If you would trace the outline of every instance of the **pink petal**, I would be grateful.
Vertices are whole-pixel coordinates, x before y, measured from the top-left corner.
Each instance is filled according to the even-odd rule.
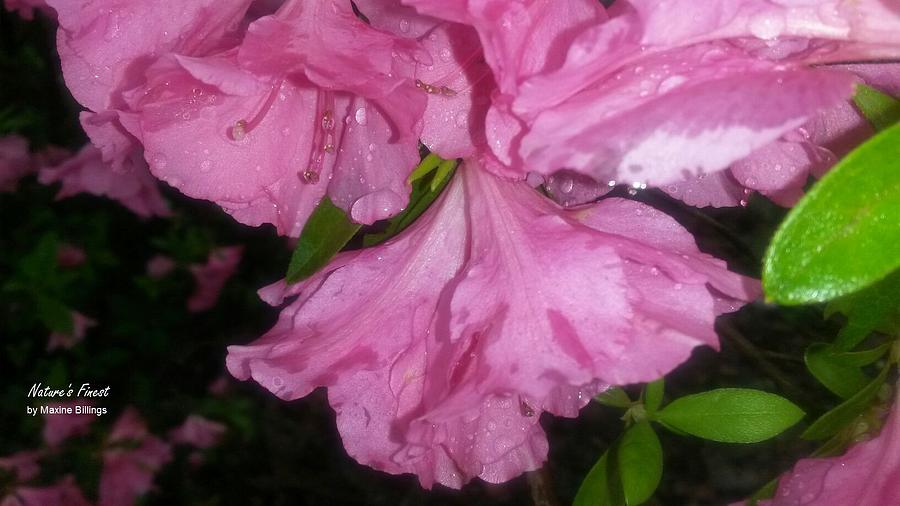
[[[102,160],[101,151],[92,145],[86,145],[78,153],[68,160],[54,167],[42,167],[39,172],[39,181],[44,184],[61,182],[62,186],[57,195],[57,200],[84,192],[100,196],[105,196],[117,201],[141,217],[168,216],[170,212],[156,185],[156,180],[152,178],[142,160],[134,159],[127,172],[116,172]]]
[[[223,424],[212,421],[198,415],[189,415],[182,425],[174,429],[169,432],[169,439],[172,443],[190,445],[202,449],[206,449],[216,445],[220,441],[226,430],[226,428]]]
[[[0,468],[14,473],[17,482],[26,482],[36,477],[40,474],[40,467],[38,461],[42,457],[42,453],[38,451],[21,451],[0,459]]]
[[[99,485],[99,506],[126,506],[134,504],[136,499],[152,489],[155,475],[161,468],[171,460],[171,450],[168,444],[149,433],[141,417],[134,408],[128,407],[116,422],[107,440],[103,458],[104,462]]]
[[[164,255],[155,255],[147,262],[146,271],[148,276],[155,279],[159,279],[166,276],[174,270],[177,264],[172,258]]]
[[[390,473],[414,472],[426,487],[436,482],[457,488],[475,476],[498,483],[542,464],[548,447],[537,420],[543,410],[570,417],[606,382],[636,382],[655,378],[685,360],[694,346],[717,343],[712,321],[721,310],[720,299],[739,303],[759,293],[754,284],[725,270],[724,264],[698,252],[689,233],[661,213],[634,202],[612,201],[575,213],[566,213],[524,183],[509,183],[495,178],[468,161],[432,208],[403,234],[380,246],[341,254],[324,271],[289,289],[280,283],[263,292],[271,303],[296,292],[301,295],[283,310],[277,325],[255,344],[229,347],[228,368],[239,379],[251,378],[283,399],[300,398],[320,386],[327,386],[347,451],[359,461]],[[602,292],[604,305],[587,304]],[[647,230],[648,238],[633,237]]]
[[[44,415],[44,426],[42,434],[44,442],[51,447],[55,447],[64,441],[72,437],[84,435],[88,433],[91,425],[98,417],[94,414],[75,414],[76,408],[80,406],[91,406],[93,402],[80,400],[81,401],[56,402],[48,404],[48,406],[59,407],[67,407],[73,409],[72,414],[48,414]]]
[[[71,311],[71,316],[73,324],[73,330],[71,334],[59,332],[54,332],[50,335],[47,346],[47,351],[51,351],[55,349],[70,349],[83,340],[88,329],[94,327],[98,323],[94,319],[87,317],[79,312],[75,311]]]
[[[745,67],[741,74],[728,75],[747,65],[754,67],[754,63],[734,61],[735,66],[730,70],[720,62],[713,67],[697,67],[689,81],[674,74],[648,81],[632,77],[611,81],[607,90],[598,89],[574,98],[564,105],[541,113],[522,140],[522,153],[528,166],[544,172],[567,167],[587,173],[598,179],[661,185],[696,175],[720,170],[804,123],[818,109],[837,104],[851,93],[853,80],[845,74],[811,70],[755,72]],[[700,75],[708,71],[720,76],[703,79]],[[637,67],[627,74],[634,75]]]
[[[804,506],[885,505],[900,504],[900,489],[897,485],[900,481],[900,413],[900,404],[895,404],[879,436],[874,439],[856,444],[845,455],[823,459],[801,459],[786,476],[782,477],[775,497],[770,501],[759,502],[769,506]]]
[[[13,489],[11,493],[0,501],[0,506],[89,506],[90,504],[84,497],[71,475],[67,475],[54,485],[42,487],[20,487]]]
[[[214,307],[225,284],[236,271],[242,256],[243,246],[221,247],[212,251],[206,264],[194,264],[189,267],[195,281],[195,288],[187,303],[188,311],[197,312],[205,311]]]
[[[0,192],[12,192],[16,190],[18,182],[21,178],[34,171],[32,163],[27,140],[23,137],[16,135],[8,135],[10,136],[0,137]]]
[[[171,51],[187,55],[206,54],[220,47],[243,16],[250,1],[244,0],[222,3],[211,0],[191,0],[162,4],[140,0],[131,0],[113,5],[103,2],[48,0],[49,4],[57,11],[59,20],[58,47],[66,81],[76,100],[89,109],[98,112],[119,107],[116,93],[140,85],[145,68],[159,55]]]

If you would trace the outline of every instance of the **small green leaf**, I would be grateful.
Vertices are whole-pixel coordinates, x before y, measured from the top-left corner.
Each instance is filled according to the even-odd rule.
[[[900,196],[900,123],[880,133],[849,154],[821,179],[789,214],[776,233],[767,251],[763,271],[763,283],[767,297],[782,304],[800,304],[825,301],[845,295],[875,283],[900,267]]]
[[[646,385],[645,390],[645,406],[647,414],[651,417],[657,412],[662,403],[664,391],[664,377],[657,380]]]
[[[858,367],[847,363],[841,360],[841,354],[835,352],[832,346],[822,343],[814,343],[808,347],[805,353],[804,360],[809,371],[816,379],[832,392],[844,399],[850,398],[865,387],[870,380]]]
[[[891,126],[900,121],[900,100],[879,91],[871,87],[864,85],[858,85],[856,91],[854,98],[854,102],[863,114],[872,124],[876,130],[883,130]]]
[[[617,494],[613,487],[615,483],[612,479],[614,474],[609,463],[609,458],[610,452],[606,451],[592,468],[582,482],[580,487],[573,502],[573,506],[620,506],[625,502],[616,500]]]
[[[337,253],[344,247],[360,228],[359,224],[353,223],[349,220],[344,211],[334,205],[328,197],[324,197],[308,219],[301,233],[289,264],[285,280],[289,283],[294,283],[307,278],[319,270]]]
[[[669,404],[662,410],[657,413],[656,419],[665,425],[695,436],[715,441],[734,443],[753,443],[772,438],[798,422],[804,415],[803,411],[788,400],[776,395],[758,390],[727,388],[723,388],[679,398]]]
[[[889,351],[893,343],[888,342],[871,349],[855,352],[844,352],[835,354],[835,358],[845,364],[858,367],[862,367],[874,363]]]
[[[446,186],[452,178],[455,161],[441,161],[436,172],[429,178],[427,174],[415,180],[412,184],[412,190],[407,208],[391,219],[382,233],[368,234],[363,238],[363,246],[368,247],[381,243],[397,235],[410,225],[428,209],[431,205],[441,194]],[[449,167],[446,171],[443,167]]]
[[[825,439],[835,434],[849,424],[860,414],[871,405],[881,387],[885,381],[889,367],[885,367],[877,377],[853,396],[823,415],[814,422],[801,434],[801,438],[809,440]]]
[[[609,406],[623,408],[629,408],[633,403],[626,392],[620,388],[616,387],[611,387],[595,397],[595,400],[600,403]]]
[[[836,312],[843,313],[847,318],[847,322],[840,332],[834,344],[836,349],[848,351],[852,349],[874,330],[894,335],[900,334],[900,269],[877,283],[865,289],[835,300],[828,305],[826,314],[830,315]]]
[[[444,160],[435,154],[431,153],[424,157],[408,178],[408,182],[411,183],[423,177],[436,169]]]
[[[648,421],[644,421],[631,426],[623,435],[617,446],[618,468],[627,505],[632,506],[641,504],[650,498],[660,483],[663,469],[663,458],[662,449],[658,438]]]

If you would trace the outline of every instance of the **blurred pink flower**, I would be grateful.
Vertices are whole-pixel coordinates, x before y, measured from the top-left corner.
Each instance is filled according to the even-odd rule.
[[[47,347],[47,351],[51,351],[55,349],[70,349],[83,340],[86,334],[87,330],[97,325],[96,320],[86,316],[77,311],[71,311],[71,316],[73,324],[73,333],[67,333],[56,331],[52,332],[49,337]]]
[[[38,461],[43,456],[43,452],[39,451],[23,451],[4,457],[0,458],[0,468],[14,473],[17,482],[26,482],[36,477],[40,474],[40,467]]]
[[[132,506],[137,498],[152,490],[155,474],[172,459],[170,446],[161,439],[149,433],[143,420],[134,408],[129,407],[120,415],[107,439],[103,456],[103,467],[99,488],[99,506]]]
[[[82,248],[68,243],[62,243],[58,246],[57,253],[57,262],[61,267],[68,268],[78,267],[86,261],[86,253]]]
[[[155,255],[147,262],[146,269],[147,275],[152,278],[157,279],[163,278],[172,272],[175,268],[177,264],[172,258],[164,255]]]
[[[209,393],[215,396],[223,396],[228,392],[231,382],[230,376],[223,374],[210,383],[207,389]]]
[[[73,414],[44,414],[44,425],[42,434],[44,442],[51,447],[56,447],[65,440],[75,436],[80,436],[88,434],[91,425],[98,417],[93,414],[75,414],[73,410]],[[91,401],[79,400],[77,401],[54,402],[47,405],[50,406],[60,406],[69,407],[74,410],[75,406],[90,406],[94,404]]]
[[[55,485],[40,487],[16,487],[5,497],[0,500],[0,506],[89,506],[90,504],[84,497],[72,476],[67,475]]]
[[[197,312],[205,311],[214,307],[225,284],[236,270],[241,259],[243,250],[243,246],[232,246],[214,249],[210,254],[206,264],[194,264],[189,267],[195,279],[195,288],[187,303],[188,311]]]
[[[44,184],[63,183],[56,197],[57,201],[83,192],[106,197],[117,201],[139,216],[146,218],[154,216],[169,216],[171,213],[157,186],[157,181],[147,172],[146,165],[139,159],[124,172],[113,171],[102,158],[99,149],[89,144],[72,157],[57,166],[42,167],[39,172],[39,181]]]
[[[19,180],[34,171],[27,140],[21,136],[15,135],[8,135],[10,136],[0,137],[0,192],[11,192],[15,191]]]
[[[457,488],[475,476],[496,483],[542,465],[548,446],[537,417],[544,411],[570,417],[605,385],[650,381],[683,362],[697,345],[718,346],[712,323],[718,313],[733,310],[757,294],[756,283],[728,272],[723,263],[699,252],[689,234],[673,220],[644,204],[617,199],[577,212],[565,212],[524,183],[499,180],[469,160],[433,207],[404,233],[381,246],[341,254],[322,272],[295,286],[273,285],[260,293],[271,303],[298,292],[301,296],[283,310],[277,325],[253,345],[230,347],[226,365],[238,379],[252,378],[283,399],[295,399],[325,385],[347,450],[357,461],[391,473],[414,472],[425,487],[437,482]]]
[[[215,422],[198,415],[190,415],[181,426],[174,429],[169,432],[169,439],[172,443],[188,445],[202,449],[208,449],[218,444],[226,431],[226,426],[220,423]]]
[[[4,0],[4,5],[7,11],[11,12],[15,12],[21,17],[26,20],[32,20],[36,11],[42,13],[51,17],[55,17],[55,12],[47,4],[45,0]]]
[[[846,454],[837,457],[814,459],[803,459],[796,463],[792,471],[781,478],[775,497],[771,500],[759,502],[760,506],[845,506],[849,505],[868,506],[883,506],[900,504],[900,397],[899,395],[881,431],[876,438],[856,444]]]

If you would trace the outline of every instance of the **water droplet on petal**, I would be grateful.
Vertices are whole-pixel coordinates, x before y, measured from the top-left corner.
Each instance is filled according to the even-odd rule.
[[[399,22],[399,27],[400,31],[404,33],[408,33],[410,29],[410,21],[407,19],[401,19]]]
[[[361,107],[356,110],[355,117],[355,121],[360,125],[367,125],[367,112],[365,107]]]

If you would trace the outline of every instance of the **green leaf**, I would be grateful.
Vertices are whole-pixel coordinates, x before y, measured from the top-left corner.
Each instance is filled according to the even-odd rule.
[[[754,443],[774,437],[796,423],[804,416],[804,412],[791,402],[779,396],[759,390],[724,388],[684,397],[677,399],[658,412],[656,419],[665,425],[695,436],[715,441],[734,443]]]
[[[658,438],[648,421],[644,421],[631,426],[623,435],[617,446],[618,467],[626,504],[630,506],[639,505],[650,498],[660,483],[663,467],[663,458],[662,449]]]
[[[844,399],[850,398],[865,387],[870,380],[858,367],[841,360],[843,355],[836,352],[832,346],[824,343],[814,343],[807,348],[804,356],[804,360],[809,371],[816,379],[832,392]]]
[[[812,440],[825,439],[839,432],[870,406],[885,381],[889,367],[885,367],[876,378],[853,396],[823,415],[810,425],[801,435],[802,439]]]
[[[856,91],[854,98],[854,102],[863,114],[872,124],[876,130],[883,130],[897,123],[900,119],[900,100],[879,91],[871,87],[864,85],[858,85]]]
[[[413,171],[408,178],[407,182],[411,183],[425,176],[436,169],[444,160],[435,154],[431,153],[425,157]]]
[[[623,408],[629,408],[633,403],[626,392],[620,388],[616,387],[611,387],[595,397],[595,400],[600,403],[609,406]]]
[[[615,483],[611,478],[613,473],[609,465],[609,458],[610,452],[606,451],[592,468],[582,482],[580,487],[573,502],[573,506],[619,506],[624,502],[615,500],[617,495],[611,485]]]
[[[440,161],[435,172],[430,177],[426,174],[416,179],[412,184],[412,190],[407,208],[389,221],[384,233],[368,234],[363,238],[363,245],[367,247],[381,243],[397,235],[409,226],[424,213],[439,196],[452,178],[455,161]],[[443,167],[450,167],[446,171]]]
[[[874,363],[889,351],[893,343],[888,342],[871,349],[855,352],[843,352],[835,354],[835,358],[845,364],[860,367]]]
[[[766,255],[763,273],[763,284],[768,298],[783,304],[800,304],[825,301],[859,290],[883,278],[900,266],[900,192],[900,123],[877,135],[848,155],[823,177],[788,215],[776,233]]]
[[[664,377],[657,380],[646,385],[645,390],[645,408],[648,415],[652,417],[658,410],[662,403],[664,391]]]
[[[360,225],[350,221],[344,211],[334,205],[328,197],[324,197],[308,219],[301,233],[289,264],[285,280],[289,283],[294,283],[307,278],[324,266],[335,254],[339,252],[356,233],[360,229]]]
[[[65,304],[54,298],[40,294],[36,294],[35,299],[38,318],[52,331],[71,335],[74,331],[74,324],[70,309]]]
[[[826,313],[830,315],[836,312],[843,313],[847,318],[847,322],[840,332],[834,344],[836,349],[848,351],[852,349],[874,330],[894,335],[900,334],[900,271],[895,271],[883,280],[865,289],[838,299],[828,305]]]

